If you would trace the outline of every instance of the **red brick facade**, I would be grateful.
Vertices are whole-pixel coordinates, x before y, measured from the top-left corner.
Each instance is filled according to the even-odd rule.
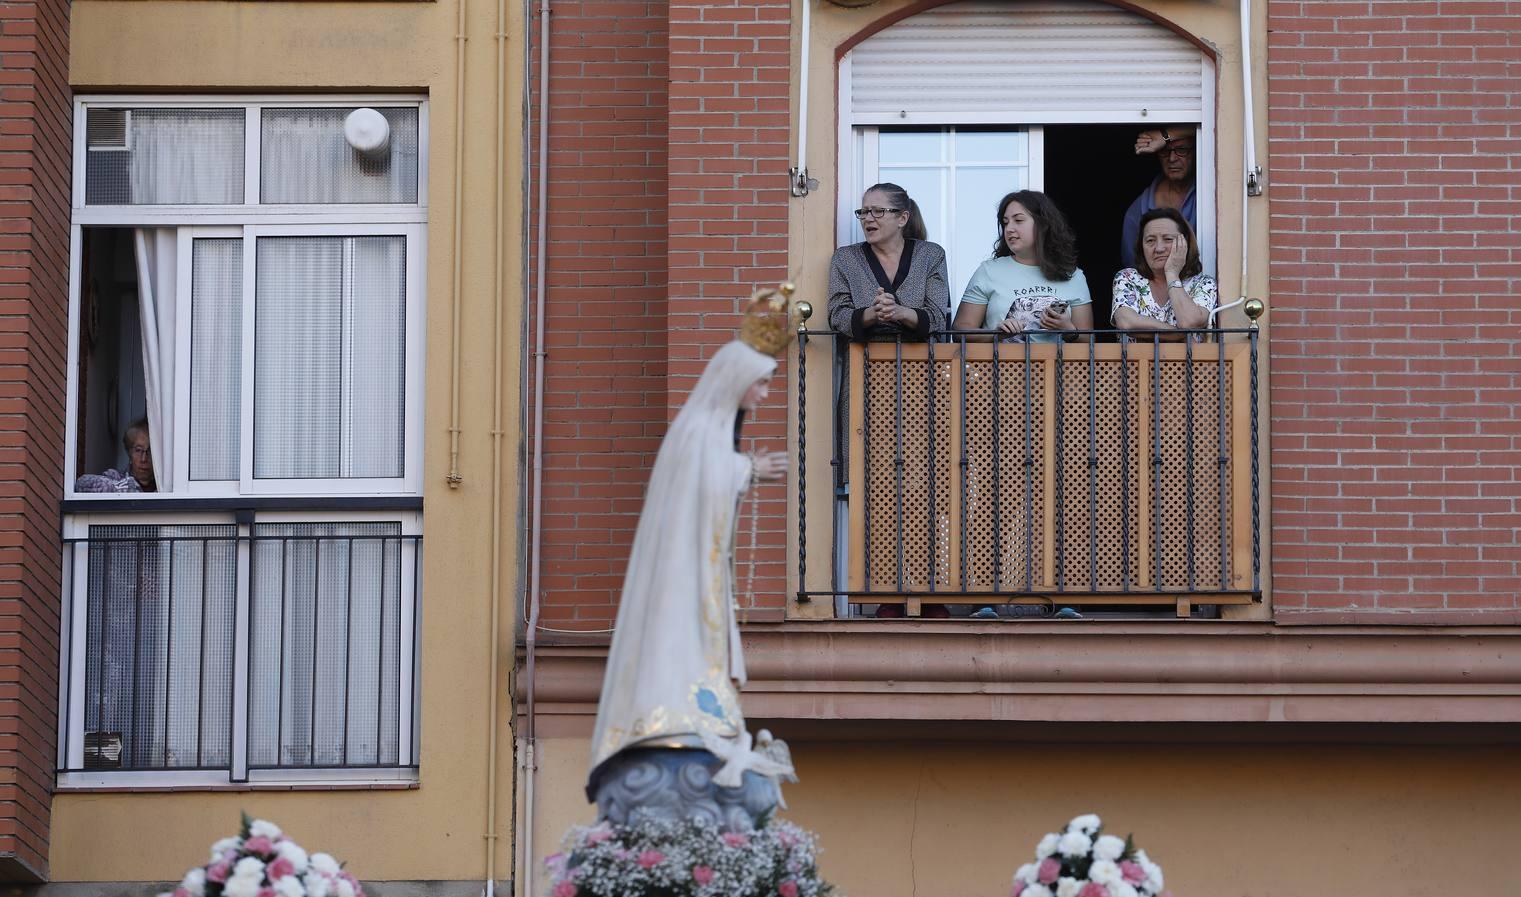
[[[787,2],[596,3],[556,2],[551,18],[551,81],[544,506],[542,587],[544,626],[568,629],[602,629],[611,624],[645,485],[663,430],[713,350],[734,336],[740,296],[754,284],[777,283],[786,277],[789,126],[789,9]],[[781,486],[763,490],[761,560],[754,590],[778,606],[784,582],[785,500]],[[745,432],[781,449],[786,392],[779,388],[766,411]],[[741,576],[748,574],[749,553],[741,551]]]
[[[1521,460],[1521,344],[1515,333],[1517,293],[1521,293],[1521,69],[1521,4],[1513,2],[1330,2],[1274,0],[1268,4],[1271,291],[1272,538],[1275,617],[1281,621],[1353,619],[1516,622],[1521,619],[1521,484],[1514,473]]]
[[[0,881],[42,880],[47,876],[49,805],[53,779],[59,645],[58,599],[61,592],[58,518],[64,421],[71,130],[71,108],[67,74],[68,4],[59,0],[8,5],[0,10],[0,262]]]

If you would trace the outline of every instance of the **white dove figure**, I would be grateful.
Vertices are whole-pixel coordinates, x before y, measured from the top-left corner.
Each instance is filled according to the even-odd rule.
[[[797,781],[791,762],[784,759],[780,762],[776,757],[770,754],[753,750],[754,738],[746,731],[742,731],[733,739],[726,739],[704,730],[702,737],[706,749],[725,763],[711,780],[722,787],[741,788],[744,771],[750,770],[775,781],[782,777]],[[763,730],[763,751],[773,750],[779,744],[784,755],[787,750],[785,744],[771,739],[770,733]],[[785,809],[785,803],[778,802]]]

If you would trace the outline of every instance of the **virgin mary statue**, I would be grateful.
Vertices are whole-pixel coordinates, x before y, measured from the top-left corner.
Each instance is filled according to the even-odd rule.
[[[732,562],[737,508],[740,498],[755,479],[779,479],[785,471],[785,454],[747,456],[736,449],[741,415],[763,400],[777,363],[773,353],[786,346],[795,318],[787,298],[788,289],[756,295],[749,304],[740,338],[722,347],[709,362],[661,444],[648,485],[627,568],[595,726],[588,792],[593,794],[605,765],[625,750],[652,748],[694,749],[747,736],[737,693],[746,677],[735,612]]]

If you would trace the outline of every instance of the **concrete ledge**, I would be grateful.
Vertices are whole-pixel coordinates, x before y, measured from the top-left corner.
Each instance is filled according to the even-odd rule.
[[[822,735],[867,721],[940,722],[1323,724],[1473,725],[1521,722],[1521,627],[1278,627],[1267,623],[1190,622],[1144,623],[1026,621],[911,623],[897,621],[750,625],[743,633],[750,680],[743,693],[747,717],[815,722],[802,728]],[[559,643],[537,648],[537,727],[546,735],[589,735],[602,678],[607,645]],[[519,713],[527,692],[519,649]]]

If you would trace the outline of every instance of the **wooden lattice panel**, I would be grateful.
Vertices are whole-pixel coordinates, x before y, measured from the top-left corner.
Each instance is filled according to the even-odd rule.
[[[932,366],[927,360],[869,366],[867,370],[864,418],[869,533],[864,564],[870,588],[915,591],[952,588],[951,528],[952,493],[956,487],[955,454],[951,433],[953,418],[952,374],[959,366],[952,360],[936,360]]]
[[[1240,592],[1253,587],[1250,559],[1248,397],[1247,345],[1141,343],[1062,346],[977,343],[965,347],[879,344],[852,350],[851,450],[848,558],[852,591],[909,598],[937,591],[1011,598],[1060,592],[1065,600],[1092,603],[1144,600],[1186,603],[1194,594]]]
[[[1225,446],[1231,446],[1231,395],[1228,387],[1222,391],[1212,347],[1195,347],[1193,362],[1172,360],[1147,368],[1146,376],[1159,381],[1160,427],[1146,435],[1153,448],[1160,442],[1160,469],[1148,475],[1153,521],[1153,578],[1165,589],[1192,591],[1221,588],[1221,506],[1229,519],[1231,485],[1228,465],[1221,465],[1221,399],[1224,404]],[[1230,533],[1226,528],[1227,583],[1229,578]]]
[[[1060,587],[1066,590],[1089,591],[1134,589],[1139,581],[1142,534],[1138,497],[1141,473],[1139,435],[1139,387],[1136,363],[1080,357],[1062,363],[1061,422],[1059,433],[1061,482],[1058,515]]]

